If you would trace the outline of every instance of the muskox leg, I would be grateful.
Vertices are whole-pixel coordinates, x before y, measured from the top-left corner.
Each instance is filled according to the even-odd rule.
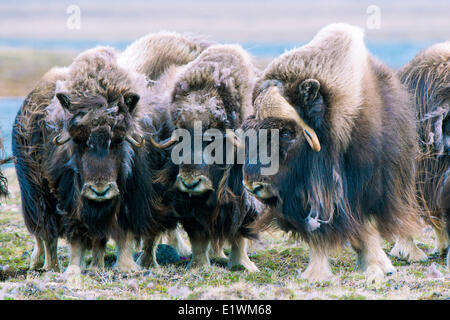
[[[44,270],[53,270],[58,272],[59,270],[58,257],[57,252],[58,242],[58,238],[53,238],[55,239],[46,239],[42,242],[44,242],[45,257]]]
[[[116,269],[122,272],[132,272],[137,271],[141,268],[134,262],[133,253],[133,245],[135,238],[133,234],[129,232],[120,232],[115,239],[117,246],[117,261],[115,265]]]
[[[70,249],[70,262],[65,272],[65,276],[68,284],[71,288],[77,289],[81,288],[82,279],[81,278],[81,270],[84,266],[84,261],[85,249],[86,249],[82,241],[76,239],[72,239],[69,245]]]
[[[259,270],[255,264],[249,259],[247,251],[247,241],[244,237],[239,237],[231,241],[231,252],[230,259],[228,265],[230,268],[234,266],[241,265],[245,267],[249,272],[255,272]]]
[[[447,251],[447,268],[450,272],[450,246]]]
[[[104,238],[96,238],[92,240],[92,258],[90,266],[91,269],[95,269],[102,270],[104,269],[104,258],[106,247],[107,240]]]
[[[31,255],[30,268],[32,270],[37,270],[42,268],[44,264],[45,259],[45,255],[43,241],[40,237],[36,236],[34,236],[35,240],[35,244]]]
[[[196,232],[189,234],[192,247],[192,257],[186,269],[204,266],[209,267],[210,265],[209,254],[210,244],[210,240],[201,232]]]
[[[361,235],[359,240],[352,241],[352,245],[358,255],[358,265],[361,270],[366,273],[368,282],[371,282],[383,279],[385,274],[391,274],[397,272],[381,246],[381,239],[377,230],[369,223],[367,223]]]
[[[440,254],[441,255],[445,255],[446,251],[450,244],[450,240],[448,234],[448,233],[444,226],[442,228],[435,226],[433,226],[434,231],[436,238],[435,243],[436,253]]]
[[[327,250],[325,248],[317,247],[313,245],[310,245],[310,260],[308,265],[305,271],[301,274],[301,278],[306,279],[310,281],[323,281],[327,280],[332,277],[332,272],[329,263],[327,254]]]
[[[181,234],[181,226],[177,225],[176,229],[168,231],[168,244],[174,247],[179,255],[185,257],[189,256],[191,254],[191,250],[189,246],[184,240]]]
[[[222,258],[226,259],[227,257],[224,252],[224,241],[220,240],[217,240],[212,242],[211,249],[210,251],[212,256],[216,257],[217,258]]]
[[[144,237],[143,242],[143,251],[139,258],[138,257],[137,263],[141,268],[145,268],[146,269],[151,267],[152,266],[157,267],[160,265],[157,263],[156,254],[158,242],[160,241],[162,234],[158,235]]]
[[[425,261],[427,260],[427,256],[421,249],[417,247],[412,236],[402,237],[398,238],[394,246],[390,252],[390,256],[391,255],[400,259],[406,260],[409,262],[414,262]]]

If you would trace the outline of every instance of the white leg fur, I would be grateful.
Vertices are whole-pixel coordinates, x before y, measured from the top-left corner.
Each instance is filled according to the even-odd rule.
[[[43,240],[38,237],[39,236],[34,236],[35,240],[35,245],[33,249],[33,251],[31,255],[30,268],[32,270],[37,270],[43,267],[45,260],[45,254],[44,249]]]
[[[400,259],[407,260],[408,262],[412,262],[427,261],[427,255],[419,248],[417,246],[414,241],[413,237],[399,237],[396,242],[389,255],[391,255]]]
[[[58,239],[57,238],[50,241],[48,240],[44,240],[45,260],[44,266],[44,270],[50,270],[59,271],[58,257],[57,254]]]
[[[356,250],[358,254],[358,262],[360,269],[366,273],[367,281],[371,283],[379,281],[383,279],[385,274],[391,274],[396,272],[396,270],[389,259],[386,254],[382,249],[381,244],[381,239],[377,230],[370,224],[368,224],[360,242]]]
[[[327,254],[322,250],[313,246],[310,246],[310,260],[308,265],[305,271],[301,275],[301,279],[306,279],[310,281],[323,281],[327,280],[332,277],[332,272],[329,264]]]
[[[217,258],[222,258],[226,259],[227,257],[224,252],[224,245],[223,241],[214,241],[211,246],[210,253],[213,256]]]
[[[69,244],[70,248],[70,262],[64,274],[66,278],[67,284],[71,289],[81,289],[82,285],[81,270],[84,265],[84,259],[85,249],[83,245],[80,241],[73,241]]]
[[[231,249],[231,253],[228,265],[230,268],[237,265],[241,265],[245,267],[249,272],[255,272],[259,271],[256,265],[249,259],[247,251],[247,241],[244,237],[240,237],[232,241]],[[222,248],[222,254],[223,252],[223,246],[219,246]]]
[[[448,238],[448,234],[445,229],[445,227],[439,229],[433,226],[436,238],[435,243],[435,247],[437,252],[442,255],[445,255],[446,251],[450,244],[450,239]]]
[[[134,236],[128,232],[120,235],[115,239],[117,247],[117,260],[114,268],[122,272],[132,272],[137,271],[141,268],[134,262],[133,254],[133,250]]]
[[[210,241],[211,240],[200,237],[190,237],[190,241],[192,246],[192,257],[187,267],[187,269],[199,267],[209,267],[211,266],[209,257]]]
[[[181,234],[181,226],[177,225],[176,229],[168,231],[167,236],[168,234],[168,244],[175,248],[177,252],[180,256],[187,257],[192,253],[190,248],[188,244],[186,243]]]

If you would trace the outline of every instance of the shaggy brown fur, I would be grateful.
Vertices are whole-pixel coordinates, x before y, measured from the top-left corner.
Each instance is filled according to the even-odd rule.
[[[265,201],[272,209],[259,224],[275,219],[282,228],[297,233],[312,246],[311,262],[304,276],[311,279],[319,279],[329,276],[331,272],[323,255],[330,249],[350,240],[360,256],[362,268],[373,274],[392,272],[394,269],[381,249],[377,239],[379,231],[383,237],[392,238],[399,234],[410,234],[418,230],[418,206],[415,199],[414,176],[414,161],[418,150],[415,140],[416,135],[413,115],[408,104],[408,95],[392,71],[372,57],[365,48],[362,30],[342,24],[328,26],[319,32],[311,42],[300,48],[292,50],[273,60],[264,72],[262,78],[255,87],[254,98],[257,115],[247,120],[243,129],[280,129],[280,171],[274,176],[258,177],[259,165],[245,164],[244,177],[249,186],[257,184],[269,190],[273,197]],[[275,87],[291,110],[317,135],[322,148],[312,149],[301,132],[299,122],[268,111],[262,112],[265,92]],[[263,117],[264,112],[272,116]]]
[[[137,184],[142,189],[146,183],[135,181],[146,177],[136,173],[140,159],[146,157],[145,152],[133,148],[126,137],[142,135],[138,120],[140,116],[139,95],[146,94],[146,82],[143,76],[120,67],[116,62],[117,57],[113,49],[101,47],[81,53],[68,68],[52,70],[46,74],[26,99],[17,116],[13,131],[13,150],[17,160],[16,169],[22,194],[23,213],[28,230],[36,236],[37,249],[43,239],[46,246],[45,268],[57,268],[56,243],[58,237],[64,235],[74,247],[71,258],[81,265],[83,252],[92,240],[96,243],[101,242],[100,251],[104,250],[105,241],[111,234],[122,243],[122,231],[130,228],[129,210],[138,215],[147,215],[151,210],[143,205],[147,200],[140,200],[142,213],[136,207],[137,197],[148,192],[131,191]],[[122,195],[102,202],[91,201],[82,195],[87,183],[99,183],[103,181],[111,181],[114,190]],[[133,268],[132,257],[121,257],[119,244],[118,268]],[[53,143],[56,137],[69,142],[59,146]],[[39,263],[42,259],[38,256],[33,266],[39,268]],[[47,261],[50,248],[52,261]],[[100,258],[98,267],[104,265]],[[73,257],[74,252],[82,256]]]
[[[182,66],[194,60],[210,43],[202,38],[189,36],[166,32],[161,32],[145,36],[130,45],[120,56],[118,60],[120,65],[127,69],[143,73],[149,80],[147,94],[141,100],[143,107],[143,117],[140,123],[146,137],[152,136],[157,140],[164,140],[170,137],[174,127],[168,111],[172,91],[174,87],[178,73],[182,71]],[[148,169],[155,187],[156,192],[150,195],[155,208],[158,212],[159,222],[170,229],[175,228],[177,220],[173,220],[173,216],[170,207],[162,202],[163,195],[171,185],[167,172],[171,172],[170,151],[154,148],[151,143],[147,143],[146,148],[148,155]],[[152,252],[158,241],[158,236],[138,229],[145,221],[136,223],[135,233],[144,237],[144,252],[139,259],[141,266],[148,267],[152,264],[156,264]],[[181,242],[181,237],[175,234],[171,237],[177,239],[176,247],[180,254],[186,256],[190,253],[187,245]]]
[[[175,184],[173,189],[165,198],[180,218],[182,224],[190,237],[193,248],[193,264],[209,264],[207,252],[210,241],[229,240],[232,245],[232,255],[230,264],[241,263],[254,272],[256,268],[246,255],[245,242],[241,241],[242,236],[249,237],[255,236],[248,228],[248,224],[255,219],[257,213],[243,192],[241,170],[239,166],[183,164],[178,167],[173,165],[160,173],[161,180],[170,185]],[[212,45],[195,60],[173,72],[175,84],[167,107],[170,111],[175,127],[185,129],[193,133],[194,121],[201,121],[202,130],[214,128],[225,133],[225,129],[237,129],[245,117],[252,114],[251,93],[256,72],[249,56],[242,48],[236,45]],[[210,190],[190,197],[188,192],[180,190],[180,180],[204,176]]]
[[[442,194],[450,165],[450,52],[450,41],[431,46],[422,51],[412,60],[399,71],[399,75],[412,96],[418,122],[418,129],[422,154],[418,160],[417,181],[417,186],[419,190],[419,199],[425,211],[431,213],[423,217],[432,224],[436,232],[438,249],[444,253],[449,244],[449,236],[444,223],[450,224],[447,211],[443,217],[443,208],[448,208],[450,204],[442,203]]]

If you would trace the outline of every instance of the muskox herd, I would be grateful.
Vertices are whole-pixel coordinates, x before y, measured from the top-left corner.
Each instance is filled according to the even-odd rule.
[[[230,245],[229,266],[242,265],[249,271],[259,271],[247,255],[247,239],[257,239],[259,231],[275,226],[299,236],[310,247],[310,262],[302,277],[312,280],[323,280],[332,275],[327,254],[348,242],[357,253],[359,267],[371,277],[381,277],[396,271],[381,245],[381,238],[397,241],[390,254],[411,261],[425,260],[427,256],[415,244],[413,239],[425,221],[435,229],[438,250],[444,254],[449,245],[450,207],[449,151],[450,147],[450,42],[438,44],[423,51],[397,73],[385,66],[367,51],[361,29],[343,24],[324,27],[307,45],[288,51],[274,60],[263,70],[256,68],[250,55],[240,45],[223,45],[200,38],[172,33],[151,34],[136,41],[120,54],[110,47],[99,47],[83,52],[67,67],[49,70],[25,99],[13,125],[12,144],[22,201],[22,211],[26,226],[35,239],[30,269],[58,270],[58,238],[65,238],[70,247],[70,262],[66,272],[70,276],[78,276],[84,266],[86,250],[92,250],[91,268],[103,268],[107,240],[114,239],[117,249],[116,269],[132,271],[157,265],[156,248],[162,237],[168,237],[179,252],[186,256],[192,251],[189,269],[210,266],[209,254],[224,257],[223,246]],[[261,174],[267,163],[250,159],[250,148],[262,149],[261,134],[255,147],[243,132],[278,132],[264,139],[271,145],[270,154],[276,154],[280,166],[274,174]],[[192,250],[185,244],[179,232],[181,227],[187,232]],[[136,245],[143,250],[137,261],[132,257]],[[1,192],[5,191],[4,179],[0,178]],[[243,161],[237,161],[239,152],[244,154]],[[179,155],[183,161],[174,161],[174,154]],[[235,161],[210,161],[227,158]]]

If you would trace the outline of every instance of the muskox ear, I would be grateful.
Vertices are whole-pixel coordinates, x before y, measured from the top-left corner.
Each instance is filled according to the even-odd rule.
[[[63,93],[57,93],[56,96],[58,99],[60,103],[63,108],[70,111],[70,105],[71,105],[69,96],[67,94]]]
[[[309,116],[317,116],[322,114],[324,110],[324,105],[322,96],[320,92],[320,84],[318,80],[312,79],[307,79],[302,82],[299,87],[299,97],[303,103],[303,107],[304,106]]]
[[[140,99],[140,97],[138,94],[132,93],[125,93],[123,99],[124,97],[124,101],[128,108],[129,113],[132,113],[137,104]]]

